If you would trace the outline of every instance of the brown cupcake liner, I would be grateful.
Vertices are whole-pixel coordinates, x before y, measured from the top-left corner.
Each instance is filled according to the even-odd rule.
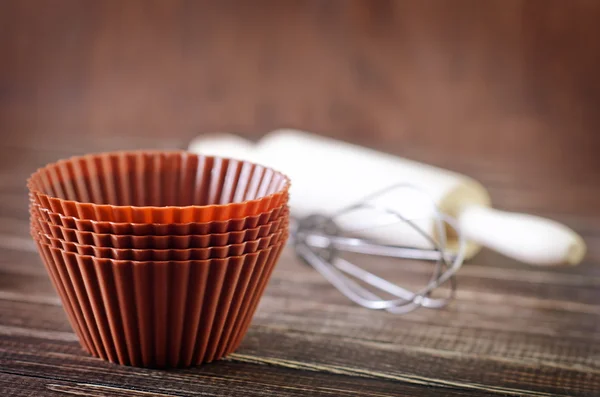
[[[58,268],[54,265],[54,261],[49,252],[43,249],[39,241],[35,240],[39,253],[49,275],[53,285],[63,303],[63,307],[66,313],[70,324],[85,351],[97,357],[101,357],[93,342],[86,325],[83,315],[77,302],[76,296],[71,284],[69,282],[68,276],[64,268]]]
[[[230,350],[225,344],[231,335],[242,337],[241,328],[247,329],[245,322],[257,298],[257,289],[265,284],[287,238],[287,233],[275,245],[247,255],[201,261],[169,262],[152,261],[148,262],[117,261],[69,253],[38,241],[40,253],[60,295],[72,325],[84,348],[92,355],[118,364],[149,367],[184,367],[218,359]]]
[[[252,229],[270,222],[278,218],[287,207],[285,204],[263,213],[256,215],[222,221],[181,223],[122,223],[81,219],[57,213],[42,207],[31,197],[30,206],[41,218],[51,224],[60,225],[72,229],[92,232],[100,234],[133,235],[199,235],[240,231],[246,229]],[[287,193],[283,201],[287,203]]]
[[[252,302],[251,297],[255,294],[254,287],[263,283],[263,277],[267,276],[263,269],[273,267],[278,259],[288,237],[286,233],[269,254],[269,258],[263,264],[257,262],[251,271],[244,272],[235,288],[231,288],[222,298],[215,316],[212,320],[212,326],[213,330],[210,334],[202,332],[198,334],[203,337],[197,339],[195,351],[189,356],[184,354],[184,366],[210,362],[223,357],[228,351],[226,344],[228,339],[227,335],[238,334],[242,323],[242,313],[247,313],[252,310],[248,307]],[[199,324],[210,324],[210,312],[205,317],[203,312]],[[244,338],[245,334],[240,334],[240,339]],[[199,328],[207,329],[207,326]],[[265,284],[269,281],[264,279]]]
[[[238,244],[264,237],[276,230],[281,224],[289,219],[289,213],[287,208],[283,215],[269,223],[255,228],[232,232],[210,234],[204,235],[175,235],[157,236],[149,235],[143,236],[100,234],[70,229],[49,223],[32,214],[31,222],[39,227],[40,231],[54,238],[68,242],[99,247],[125,249],[191,249],[196,248],[219,247],[234,244]]]
[[[40,231],[38,227],[34,225],[32,231],[32,236],[37,239],[56,248],[69,252],[85,255],[116,260],[147,261],[178,261],[201,260],[221,258],[232,256],[238,256],[255,252],[270,246],[273,241],[278,241],[282,233],[287,232],[288,222],[282,222],[278,224],[277,229],[263,237],[252,240],[245,241],[241,243],[222,246],[212,246],[205,248],[183,249],[124,249],[101,247],[70,242],[52,237]]]
[[[28,181],[28,187],[34,200],[42,207],[57,213],[82,219],[116,222],[151,223],[182,223],[220,221],[256,215],[280,206],[286,202],[289,188],[289,178],[269,168],[247,162],[181,152],[138,151],[94,154],[62,160],[37,170]]]
[[[214,357],[209,357],[205,362],[210,362],[217,358],[222,357],[231,353],[238,349],[251,324],[253,318],[276,264],[278,261],[283,247],[277,253],[273,261],[268,264],[260,270],[260,275],[256,277],[255,281],[251,286],[245,299],[249,299],[249,304],[244,307],[244,309],[238,312],[238,317],[235,321],[238,326],[230,328],[228,337],[219,342],[219,347]],[[287,242],[287,235],[285,240]]]

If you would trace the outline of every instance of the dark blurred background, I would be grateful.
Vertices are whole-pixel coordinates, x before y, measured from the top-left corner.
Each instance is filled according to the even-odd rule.
[[[89,151],[90,143],[99,150],[138,147],[184,147],[198,134],[217,131],[239,132],[255,140],[274,128],[289,127],[304,129],[468,173],[486,183],[500,207],[541,212],[598,214],[600,127],[600,1],[531,0],[379,1],[268,1],[122,0],[100,1],[62,0],[0,0],[0,129],[3,146],[38,145],[64,152]],[[548,200],[528,200],[533,190],[543,193]],[[8,168],[14,159],[4,158],[0,165]]]

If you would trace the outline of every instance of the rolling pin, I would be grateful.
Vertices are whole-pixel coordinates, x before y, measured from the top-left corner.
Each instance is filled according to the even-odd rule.
[[[317,213],[328,215],[336,214],[339,210],[363,200],[372,193],[394,186],[398,188],[368,200],[372,207],[389,209],[411,220],[430,235],[437,237],[434,221],[435,205],[439,211],[456,219],[459,227],[467,242],[466,259],[472,258],[484,246],[525,263],[544,266],[578,264],[586,253],[586,247],[582,238],[566,226],[551,220],[527,214],[505,212],[492,208],[489,194],[480,183],[469,177],[450,171],[347,143],[296,130],[277,130],[266,135],[256,144],[232,134],[216,134],[199,136],[190,144],[189,150],[196,153],[215,155],[256,162],[284,172],[291,178],[290,207],[292,215],[299,217]],[[354,231],[354,235],[374,239],[380,242],[418,248],[431,248],[430,243],[406,224],[379,210],[365,208],[340,215],[336,223],[345,230]],[[451,251],[457,248],[455,236],[449,234],[448,247]],[[403,188],[404,184],[415,186],[418,190]]]

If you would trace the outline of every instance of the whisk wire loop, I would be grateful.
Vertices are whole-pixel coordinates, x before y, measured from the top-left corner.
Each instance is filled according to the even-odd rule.
[[[319,272],[322,276],[351,301],[363,307],[398,314],[407,313],[421,307],[436,309],[444,307],[455,297],[456,287],[455,275],[463,263],[466,244],[455,219],[441,213],[427,193],[412,185],[406,184],[397,184],[369,195],[360,201],[337,211],[331,215],[312,215],[296,221],[292,231],[297,255]],[[432,249],[413,248],[400,245],[386,244],[364,238],[342,236],[343,232],[335,221],[348,214],[360,210],[367,210],[393,217],[407,225],[431,245]],[[431,261],[435,263],[434,270],[426,286],[414,292],[376,275],[341,257],[342,252],[407,259]],[[433,220],[435,224],[435,237],[426,232],[413,221],[399,212],[377,203],[376,199],[401,189],[407,189],[422,194],[424,198],[433,208]],[[449,226],[457,237],[458,248],[455,254],[450,253],[447,248],[446,228],[444,224]],[[446,283],[450,284],[446,296],[439,298],[431,297],[432,293]],[[376,291],[384,292],[394,297],[393,299],[383,299]]]

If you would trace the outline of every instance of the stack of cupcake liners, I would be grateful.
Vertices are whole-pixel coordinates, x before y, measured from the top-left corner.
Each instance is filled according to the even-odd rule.
[[[289,233],[289,211],[287,207],[290,180],[279,172],[248,162],[179,152],[139,151],[94,154],[62,160],[38,170],[29,178],[31,232],[52,282],[61,299],[71,325],[83,348],[92,355],[118,364],[158,368],[191,366],[216,360],[236,350],[244,337]]]

